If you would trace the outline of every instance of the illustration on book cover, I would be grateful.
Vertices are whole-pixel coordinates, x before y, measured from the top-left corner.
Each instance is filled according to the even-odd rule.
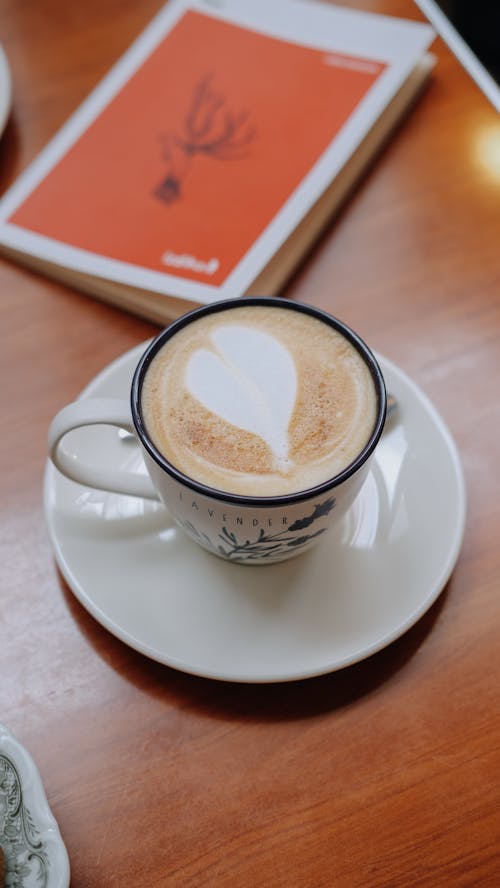
[[[386,67],[384,63],[363,61],[271,36],[191,9],[183,14],[9,218],[10,222],[71,248],[143,269],[165,273],[167,265],[177,276],[219,287],[223,284],[290,199]]]
[[[189,167],[196,155],[201,155],[221,161],[233,161],[247,157],[248,149],[256,135],[256,130],[249,119],[249,115],[247,111],[236,112],[232,109],[224,94],[215,90],[213,86],[213,75],[209,74],[202,78],[194,90],[191,103],[184,118],[182,130],[166,133],[161,136],[163,150],[162,155],[168,163],[168,172],[155,190],[155,196],[168,205],[181,198]]]

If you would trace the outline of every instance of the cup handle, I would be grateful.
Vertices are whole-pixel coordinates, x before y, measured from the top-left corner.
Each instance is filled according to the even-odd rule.
[[[137,437],[128,402],[124,400],[111,398],[91,398],[80,400],[66,406],[55,416],[49,428],[48,441],[50,459],[59,471],[68,478],[85,486],[97,489],[155,500],[160,500],[149,476],[115,469],[103,469],[98,466],[84,463],[74,454],[69,453],[60,445],[65,435],[71,431],[82,427],[101,424],[114,426],[125,430]]]

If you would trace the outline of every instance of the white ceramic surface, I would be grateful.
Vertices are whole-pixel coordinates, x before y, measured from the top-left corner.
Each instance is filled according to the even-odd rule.
[[[6,125],[10,110],[11,104],[11,80],[9,67],[6,55],[0,44],[0,136]]]
[[[39,773],[29,753],[4,725],[0,723],[0,845],[4,852],[6,867],[6,886],[16,886],[20,888],[68,888],[70,881],[70,872],[68,856],[56,822],[50,810]]]
[[[457,449],[440,416],[420,389],[398,367],[378,356],[389,389],[400,403],[396,415],[389,420],[362,491],[344,519],[313,548],[289,562],[255,567],[227,563],[201,549],[172,524],[163,506],[141,499],[87,489],[61,476],[50,462],[46,467],[44,498],[47,523],[59,568],[78,600],[107,629],[131,647],[164,664],[194,674],[231,681],[276,682],[325,674],[363,659],[402,635],[428,610],[446,584],[459,554],[465,522],[465,488]],[[78,430],[71,445],[89,459],[98,454],[101,461],[145,472],[135,441],[112,428],[95,427]],[[127,353],[100,373],[81,396],[125,397],[144,344]]]
[[[353,331],[311,306],[289,301],[285,310],[275,298],[253,297],[246,306],[253,318],[230,314],[244,309],[240,299],[224,300],[214,305],[205,305],[177,319],[157,336],[144,352],[136,368],[129,398],[96,397],[79,399],[63,407],[52,420],[48,432],[48,455],[60,473],[78,484],[98,490],[162,501],[173,519],[198,545],[229,561],[256,565],[276,563],[295,557],[310,548],[349,511],[367,476],[373,454],[386,424],[386,395],[380,369],[369,350]],[[336,428],[337,446],[331,454],[318,453],[304,465],[304,484],[300,487],[300,453],[289,459],[289,434],[301,373],[299,354],[292,360],[293,344],[278,341],[267,322],[261,326],[253,312],[272,307],[300,325],[318,348],[325,348],[325,340],[315,343],[317,325],[351,343],[348,374],[357,389],[354,415],[344,416],[348,426]],[[164,435],[165,415],[149,429],[143,413],[152,390],[156,401],[164,386],[169,407],[191,432],[197,406],[235,430],[233,447],[248,450],[247,434],[264,445],[271,464],[263,475],[230,468],[222,472],[195,447],[192,453],[184,452],[179,462],[171,448],[176,436]],[[135,435],[149,476],[122,470],[119,455],[117,468],[68,446],[68,434],[84,428],[103,425],[115,427]],[[174,350],[169,375],[178,376],[179,391],[153,369],[167,342],[190,342],[191,325],[202,324],[207,319],[210,327],[199,327],[200,341],[184,367],[186,354]],[[229,491],[224,490],[227,474],[233,477]],[[372,378],[367,392],[363,381],[367,374]],[[318,389],[316,396],[324,403],[325,393]],[[339,351],[339,359],[343,364],[347,356]],[[213,326],[215,316],[222,322]]]

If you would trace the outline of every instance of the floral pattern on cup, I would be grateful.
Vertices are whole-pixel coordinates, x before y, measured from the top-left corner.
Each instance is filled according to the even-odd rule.
[[[203,546],[214,553],[233,561],[278,560],[282,556],[289,556],[293,550],[301,550],[316,538],[325,532],[326,526],[309,533],[301,533],[322,518],[328,515],[335,506],[335,498],[329,498],[321,503],[316,504],[312,513],[296,520],[284,530],[268,534],[262,526],[254,539],[239,537],[224,525],[218,535],[218,541],[214,542],[207,534],[199,531],[192,522],[185,520],[179,522],[184,529]]]

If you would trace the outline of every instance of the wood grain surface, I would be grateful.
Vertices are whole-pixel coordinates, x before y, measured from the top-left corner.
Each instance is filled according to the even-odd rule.
[[[405,370],[429,395],[451,430],[461,452],[468,492],[468,517],[463,549],[450,582],[432,609],[402,638],[363,663],[321,678],[272,686],[233,685],[189,676],[147,660],[109,634],[80,606],[57,570],[44,521],[42,491],[49,419],[111,360],[157,331],[156,327],[10,264],[0,265],[1,458],[0,493],[0,718],[34,756],[70,856],[73,888],[156,888],[162,886],[329,888],[500,885],[500,473],[498,468],[500,429],[500,119],[440,39],[432,46],[439,61],[430,87],[286,289],[287,295],[329,310],[351,324],[376,349]],[[0,144],[0,187],[2,192],[34,157],[158,9],[160,0],[0,0],[0,39],[10,60],[13,82],[13,112]],[[423,16],[409,0],[368,0],[347,5],[419,19]]]

